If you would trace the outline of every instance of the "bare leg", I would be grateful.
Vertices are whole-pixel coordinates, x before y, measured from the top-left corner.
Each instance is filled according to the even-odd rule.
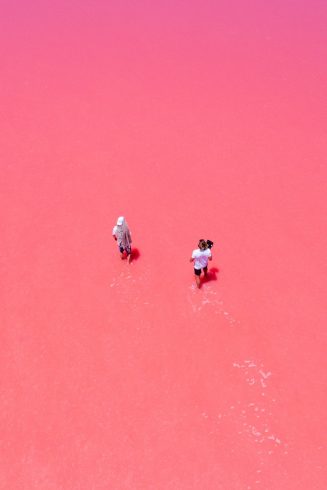
[[[128,256],[128,262],[131,263],[132,259],[132,250],[130,249]]]
[[[208,273],[208,268],[206,267],[203,269],[205,277],[207,277]]]
[[[201,284],[200,277],[201,276],[195,275],[195,280],[198,288],[200,288]]]

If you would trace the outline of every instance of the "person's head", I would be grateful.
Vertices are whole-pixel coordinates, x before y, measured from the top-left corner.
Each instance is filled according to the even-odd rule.
[[[206,250],[208,246],[206,240],[202,239],[200,239],[198,245],[199,249],[202,250]]]
[[[122,216],[120,216],[117,220],[117,224],[118,226],[122,226],[124,224],[125,218]]]

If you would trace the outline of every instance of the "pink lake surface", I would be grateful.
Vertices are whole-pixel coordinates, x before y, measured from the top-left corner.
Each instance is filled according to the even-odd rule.
[[[0,8],[1,89],[0,134],[1,273],[0,412],[0,489],[9,490],[326,490],[326,324],[327,174],[326,163],[327,7],[325,1],[139,1],[61,1],[53,2],[2,1]],[[196,291],[189,257],[201,237],[215,241],[209,281]],[[120,214],[125,215],[132,231],[135,254],[132,264],[120,260],[110,232]]]

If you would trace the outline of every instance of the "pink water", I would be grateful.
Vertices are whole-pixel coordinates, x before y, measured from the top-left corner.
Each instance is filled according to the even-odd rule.
[[[13,490],[322,490],[326,489],[326,327],[326,140],[327,10],[325,1],[196,1],[118,2],[59,1],[55,2],[3,2],[0,7],[1,85],[0,139],[1,233],[1,298],[0,489]],[[201,237],[214,240],[211,279],[196,291],[189,256]],[[133,234],[135,258],[131,264],[121,261],[110,232],[120,214],[126,216]]]

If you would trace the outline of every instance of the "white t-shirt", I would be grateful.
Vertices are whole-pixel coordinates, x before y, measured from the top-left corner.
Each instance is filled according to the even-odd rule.
[[[115,236],[116,236],[117,229],[117,225],[116,224],[113,228],[112,235]]]
[[[211,253],[210,249],[203,250],[197,249],[192,252],[192,258],[195,259],[194,262],[194,268],[197,269],[201,269],[207,266],[209,257],[211,257]]]

